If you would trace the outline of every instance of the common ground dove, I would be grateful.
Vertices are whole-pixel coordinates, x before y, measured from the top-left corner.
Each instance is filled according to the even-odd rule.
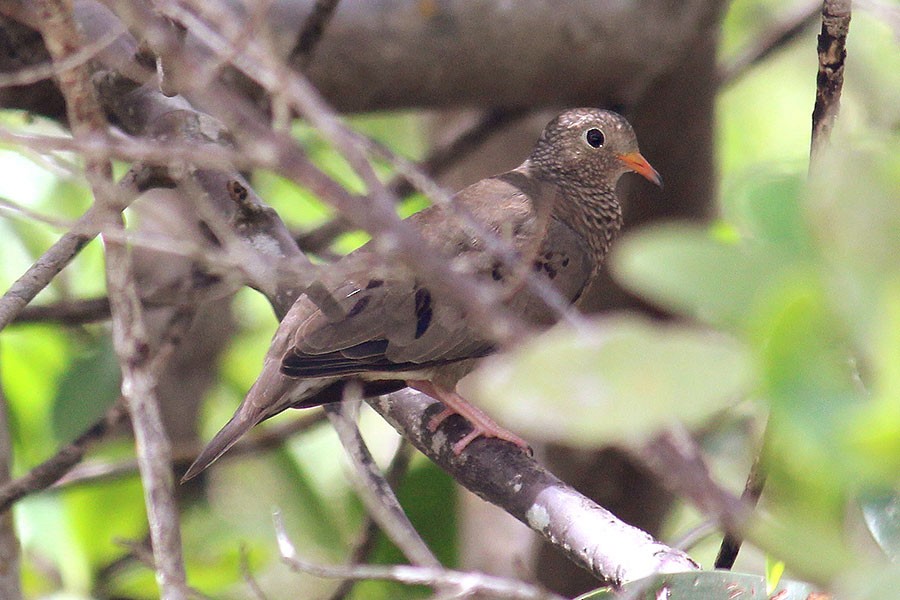
[[[264,362],[263,371],[231,419],[211,441],[187,471],[183,481],[196,476],[232,446],[252,426],[290,407],[303,408],[340,400],[347,382],[356,381],[367,396],[411,386],[441,401],[446,408],[428,424],[434,431],[445,417],[456,412],[469,420],[473,430],[453,446],[457,454],[478,436],[497,437],[527,448],[523,440],[499,427],[455,392],[457,381],[473,368],[475,360],[494,351],[494,345],[455,305],[432,294],[426,282],[401,265],[386,265],[367,244],[326,269],[319,282],[330,292],[334,306],[323,309],[303,294],[282,320]],[[633,170],[659,185],[660,176],[640,154],[633,129],[621,115],[600,109],[573,109],[560,114],[547,125],[528,159],[515,170],[479,181],[456,194],[450,207],[432,206],[408,218],[434,250],[479,279],[480,284],[498,286],[511,313],[538,327],[554,323],[556,314],[526,287],[523,269],[505,264],[452,211],[460,205],[481,227],[512,246],[521,263],[550,282],[568,301],[575,302],[598,270],[622,221],[621,208],[614,189],[620,175]]]

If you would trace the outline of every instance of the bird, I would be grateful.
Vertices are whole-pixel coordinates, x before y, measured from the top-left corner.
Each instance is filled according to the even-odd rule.
[[[466,417],[473,429],[451,448],[458,456],[477,437],[497,437],[527,449],[527,442],[498,425],[457,393],[456,383],[497,347],[481,328],[469,322],[462,308],[435,295],[424,278],[396,261],[387,265],[379,256],[372,241],[322,270],[316,289],[328,291],[326,303],[308,290],[296,300],[277,328],[259,376],[229,422],[209,442],[183,476],[184,482],[204,471],[253,426],[289,408],[305,408],[342,400],[346,386],[352,382],[368,397],[411,387],[441,402],[445,408],[428,422],[433,432],[453,413]],[[526,270],[548,281],[568,302],[575,303],[596,275],[624,218],[615,187],[620,177],[631,170],[661,187],[661,176],[640,153],[634,129],[622,115],[595,107],[565,110],[546,125],[528,158],[513,170],[478,181],[456,193],[449,204],[435,204],[407,218],[431,248],[451,262],[454,269],[470,272],[479,285],[496,286],[509,313],[536,327],[549,327],[558,316],[524,284]],[[452,213],[460,207],[485,231],[509,244],[517,257],[512,266],[499,259],[486,241]]]

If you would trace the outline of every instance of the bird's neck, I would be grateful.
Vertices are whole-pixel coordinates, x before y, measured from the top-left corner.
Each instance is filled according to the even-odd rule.
[[[560,185],[563,192],[552,213],[571,228],[587,242],[595,258],[594,263],[598,270],[623,222],[622,208],[612,187],[603,187],[583,188],[578,186]]]
[[[588,186],[579,185],[564,177],[556,177],[537,171],[528,161],[521,168],[531,176],[555,187],[559,193],[553,194],[554,200],[550,210],[553,217],[563,222],[586,242],[594,256],[594,263],[598,268],[608,251],[613,240],[623,224],[622,208],[616,195],[614,184],[610,183]]]

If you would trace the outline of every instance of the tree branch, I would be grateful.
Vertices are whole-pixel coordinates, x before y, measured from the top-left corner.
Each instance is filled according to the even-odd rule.
[[[315,49],[331,19],[340,0],[315,0],[312,9],[304,23],[296,44],[289,54],[288,62],[294,64],[301,70],[305,70],[313,58]]]
[[[474,440],[463,454],[455,455],[451,445],[468,433],[469,426],[461,419],[453,416],[434,434],[427,427],[428,420],[442,409],[440,403],[416,391],[405,389],[385,397],[368,400],[369,404],[422,452],[449,473],[457,481],[482,498],[497,505],[542,535],[559,548],[572,560],[599,578],[616,584],[659,573],[695,570],[699,566],[684,553],[666,546],[642,531],[620,521],[613,515],[555,477],[517,447],[497,439],[481,438]]]
[[[9,600],[18,600],[22,598],[20,585],[21,577],[19,569],[19,542],[15,533],[12,513],[0,510],[0,597]],[[5,395],[2,386],[0,386],[0,487],[7,486],[11,478],[13,451],[8,414],[8,408]]]
[[[816,99],[812,116],[811,167],[819,152],[828,144],[833,126],[839,111],[843,80],[844,63],[846,56],[845,46],[851,18],[851,0],[824,0],[822,11],[822,28],[818,38],[818,66]]]

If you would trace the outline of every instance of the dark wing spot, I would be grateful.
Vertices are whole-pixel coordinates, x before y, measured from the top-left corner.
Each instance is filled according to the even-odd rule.
[[[544,253],[543,257],[547,260],[552,260],[555,254],[553,251],[548,251]]]
[[[417,320],[416,327],[415,338],[418,339],[425,333],[429,326],[433,316],[432,301],[430,292],[425,288],[421,288],[416,291],[415,298],[415,312]]]
[[[385,283],[382,279],[371,279],[367,284],[365,289],[372,289],[380,287]]]
[[[570,261],[571,260],[567,257],[565,257],[562,261],[562,267],[566,267],[569,265]]]
[[[540,272],[544,267],[544,263],[538,260],[533,262],[533,270],[536,272]]]
[[[544,264],[544,269],[551,280],[555,278],[557,274],[557,272],[556,268],[547,263]]]
[[[369,302],[371,297],[367,295],[359,299],[353,306],[347,314],[347,318],[352,318],[359,314],[365,309]]]

